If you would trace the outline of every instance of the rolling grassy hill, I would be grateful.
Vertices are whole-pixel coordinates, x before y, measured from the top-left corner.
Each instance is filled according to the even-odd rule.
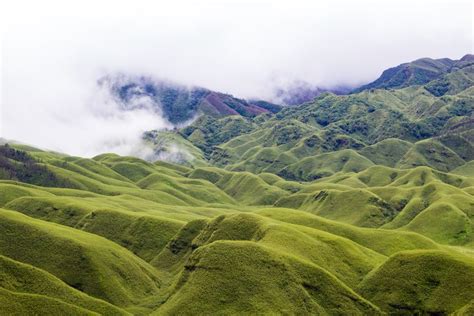
[[[155,83],[149,78],[136,78],[136,82],[128,80],[119,80],[112,88],[128,105],[137,96],[158,99],[165,96],[167,100],[155,101],[157,107],[166,109],[167,101],[180,103],[172,110],[189,118],[202,114],[189,125],[172,131],[149,131],[142,136],[153,154],[151,160],[159,159],[191,166],[213,165],[235,171],[266,172],[277,174],[291,180],[311,180],[347,169],[344,159],[349,159],[356,170],[370,165],[363,157],[376,164],[400,168],[408,168],[416,166],[428,166],[441,171],[450,171],[470,162],[474,158],[473,136],[474,61],[472,55],[466,55],[461,60],[439,59],[422,59],[387,70],[382,83],[362,87],[350,95],[338,95],[327,92],[319,94],[311,101],[292,107],[277,107],[250,113],[240,111],[228,112],[218,114],[200,109],[196,104],[189,105],[189,91],[181,87],[174,94],[165,92],[174,88],[164,83]],[[326,166],[320,170],[318,161],[328,159],[327,154],[336,155],[328,160],[340,160],[333,166]],[[342,150],[353,150],[357,152],[349,154],[333,153]],[[176,113],[170,115],[176,118]]]
[[[402,169],[425,166],[445,172],[466,166],[474,159],[473,133],[474,97],[474,70],[472,56],[468,55],[458,61],[443,60],[439,61],[418,61],[409,67],[440,68],[440,74],[419,83],[409,83],[397,89],[363,89],[358,93],[347,95],[321,94],[312,101],[293,107],[286,107],[274,115],[264,114],[251,118],[232,116],[223,118],[201,117],[191,125],[178,131],[176,137],[193,144],[199,152],[195,156],[198,161],[233,171],[263,172],[276,174],[288,180],[311,181],[340,172],[357,172],[378,165]]]
[[[264,102],[249,102],[203,89],[190,89],[154,82],[149,78],[121,79],[113,83],[104,79],[128,107],[140,97],[151,98],[172,122],[186,120],[198,112],[205,113],[188,126],[170,131],[148,131],[142,138],[153,149],[158,162],[106,153],[90,158],[75,157],[0,140],[0,315],[153,315],[238,314],[384,315],[473,315],[474,308],[474,70],[472,54],[459,59],[422,59],[387,70],[378,80],[347,95],[323,93],[310,102],[282,109]]]
[[[283,177],[271,172],[239,171],[237,167],[224,169],[207,164],[186,166],[162,162],[151,163],[137,158],[106,154],[89,159],[48,152],[21,145],[1,146],[0,195],[0,314],[29,314],[33,310],[38,314],[104,315],[231,314],[342,314],[361,315],[431,313],[469,315],[474,297],[474,183],[470,163],[459,165],[450,172],[427,166],[399,166],[405,156],[417,154],[425,159],[434,156],[433,152],[424,153],[423,144],[389,138],[373,145],[326,152],[300,159],[284,168],[288,173]],[[299,133],[321,132],[321,127],[310,127],[296,120],[283,133],[263,134],[261,141],[286,143],[285,135],[300,144]],[[258,139],[258,135],[246,134],[231,139],[236,148]],[[455,142],[441,138],[428,139],[441,147]],[[457,158],[465,157],[465,146],[458,145]],[[402,154],[393,148],[404,148]]]

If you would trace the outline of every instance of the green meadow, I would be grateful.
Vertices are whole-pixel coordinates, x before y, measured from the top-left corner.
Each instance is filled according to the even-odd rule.
[[[146,144],[167,161],[150,161],[108,153],[91,158],[76,157],[16,144],[0,145],[0,315],[216,315],[232,314],[259,315],[474,315],[474,67],[472,59],[464,58],[447,70],[446,61],[419,60],[392,74],[384,74],[379,80],[355,93],[341,96],[325,93],[308,103],[253,117],[203,115],[190,125],[176,131],[150,131],[143,136]],[[404,68],[412,69],[412,76],[405,78]]]
[[[355,167],[341,170],[337,160],[321,161],[321,166],[333,171],[331,175],[311,181],[288,180],[275,174],[228,170],[212,166],[190,167],[163,162],[151,163],[136,158],[105,154],[89,159],[74,157],[18,146],[7,146],[9,167],[3,170],[24,180],[0,180],[0,313],[20,315],[29,314],[105,315],[230,314],[326,314],[375,315],[387,313],[398,314],[451,314],[470,315],[474,298],[474,177],[460,167],[458,172],[448,173],[425,166],[404,168],[376,165],[353,151],[335,151]]]

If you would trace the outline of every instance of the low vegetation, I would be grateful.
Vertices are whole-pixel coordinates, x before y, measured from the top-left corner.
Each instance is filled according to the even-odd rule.
[[[432,313],[468,313],[473,296],[470,280],[474,280],[474,223],[474,178],[464,172],[448,173],[424,166],[401,169],[377,164],[353,150],[336,151],[332,159],[310,160],[315,167],[301,170],[308,182],[289,181],[275,174],[231,171],[215,167],[188,167],[160,162],[153,164],[139,159],[108,154],[85,159],[11,146],[2,149],[10,154],[3,156],[12,166],[27,160],[32,163],[21,165],[27,173],[38,163],[57,181],[53,184],[37,182],[34,178],[4,178],[0,183],[0,274],[0,310],[4,313],[22,313],[35,309],[41,314],[101,314],[112,315],[246,313],[335,314]],[[313,178],[308,171],[315,168],[327,173]],[[363,168],[350,167],[362,161],[368,164]],[[71,187],[57,187],[66,179]],[[366,151],[367,156],[374,156],[374,151]],[[391,147],[391,140],[382,145]]]
[[[326,93],[300,106],[281,109],[262,103],[260,110],[245,102],[225,95],[213,96],[214,105],[223,100],[231,103],[221,109],[241,111],[240,116],[203,116],[181,130],[145,133],[144,140],[153,148],[154,157],[166,160],[150,161],[108,153],[89,159],[46,151],[18,144],[0,145],[0,315],[175,315],[206,314],[425,315],[472,315],[474,310],[474,198],[473,65],[469,56],[459,61],[424,59],[388,70],[379,80],[355,93],[343,96]],[[179,111],[186,102],[196,101],[191,112],[205,106],[211,92],[198,96],[170,91],[157,97],[166,98],[169,113]]]

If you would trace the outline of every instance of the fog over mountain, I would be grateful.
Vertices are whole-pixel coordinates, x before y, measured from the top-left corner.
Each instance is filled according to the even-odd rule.
[[[439,315],[474,316],[474,17],[473,0],[172,0],[82,0],[0,1],[0,316],[7,315]]]
[[[152,76],[188,86],[198,86],[242,98],[281,101],[276,91],[288,91],[297,82],[306,82],[310,88],[355,87],[373,80],[386,68],[422,57],[457,59],[472,51],[472,4],[468,1],[453,1],[448,4],[437,1],[387,1],[383,3],[372,1],[353,2],[347,1],[297,1],[290,4],[277,1],[239,2],[205,1],[201,2],[181,1],[169,2],[137,1],[132,4],[124,1],[82,1],[71,4],[58,1],[17,1],[1,7],[2,45],[2,100],[0,136],[74,154],[89,156],[108,150],[124,154],[136,153],[142,133],[147,130],[174,127],[171,123],[158,112],[146,107],[123,111],[109,93],[96,84],[98,80],[112,73],[123,73],[135,76]]]

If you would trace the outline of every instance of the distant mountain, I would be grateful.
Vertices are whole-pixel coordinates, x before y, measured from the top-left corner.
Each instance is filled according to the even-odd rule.
[[[452,60],[448,58],[437,59],[423,58],[410,62],[401,64],[395,67],[385,70],[377,80],[353,90],[354,93],[370,89],[395,89],[402,88],[413,85],[421,85],[437,79],[449,73],[474,64],[474,55],[468,54],[459,60]]]
[[[316,97],[325,92],[331,92],[338,95],[348,94],[352,89],[352,88],[345,86],[338,86],[330,88],[315,86],[303,81],[296,81],[286,87],[277,88],[275,91],[275,98],[277,102],[286,105],[298,105],[307,102],[312,101]]]
[[[180,135],[201,150],[209,163],[232,171],[269,172],[290,180],[309,181],[328,176],[343,170],[351,170],[355,172],[366,169],[375,163],[389,167],[408,168],[415,166],[427,166],[443,172],[450,171],[474,160],[474,65],[468,66],[471,60],[468,56],[450,66],[450,71],[424,85],[415,85],[400,89],[373,89],[347,95],[337,95],[326,92],[311,101],[298,106],[286,107],[274,115],[262,115],[252,119],[240,117],[213,118],[201,117],[189,126],[180,130]]]
[[[276,113],[282,108],[279,105],[260,100],[249,101],[237,98],[228,94],[213,91],[199,87],[188,87],[181,85],[144,76],[128,76],[121,74],[114,76],[107,76],[100,79],[99,84],[110,89],[119,102],[125,109],[129,109],[139,107],[151,107],[157,111],[161,112],[169,121],[175,124],[184,122],[194,117],[198,114],[204,114],[217,117],[232,115],[240,115],[246,117],[252,117],[264,113]]]

